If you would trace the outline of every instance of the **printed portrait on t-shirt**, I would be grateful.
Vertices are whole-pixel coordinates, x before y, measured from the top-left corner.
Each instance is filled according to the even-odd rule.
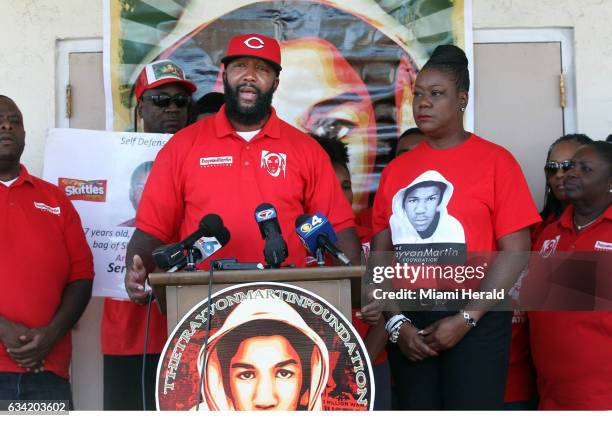
[[[423,173],[417,177],[407,186],[399,190],[393,197],[392,206],[393,212],[389,220],[393,243],[397,257],[404,262],[409,256],[412,263],[419,262],[435,263],[450,262],[460,263],[465,257],[466,246],[464,229],[461,223],[448,212],[448,205],[452,198],[454,190],[453,185],[438,172],[429,170]],[[428,259],[423,261],[420,257]]]

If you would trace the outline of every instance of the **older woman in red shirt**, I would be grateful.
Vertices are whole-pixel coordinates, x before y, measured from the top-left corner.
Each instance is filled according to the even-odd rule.
[[[612,161],[612,144],[596,142],[579,148],[572,160],[572,167],[567,174],[564,183],[566,194],[571,203],[557,222],[546,227],[536,242],[534,248],[542,258],[539,267],[535,267],[526,282],[545,284],[545,294],[539,301],[542,309],[556,309],[607,310],[603,311],[532,311],[528,312],[532,353],[537,373],[537,381],[540,398],[539,409],[586,409],[597,410],[612,409],[612,310],[612,282],[609,275],[612,269]],[[546,273],[547,268],[550,277],[535,278],[539,274]],[[532,285],[526,292],[534,290]]]

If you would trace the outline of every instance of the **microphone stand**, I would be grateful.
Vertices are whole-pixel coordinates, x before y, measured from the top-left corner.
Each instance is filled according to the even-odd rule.
[[[185,269],[185,271],[196,271],[196,267],[193,250],[195,248],[191,247],[187,249],[187,263]]]
[[[319,246],[316,250],[316,254],[317,264],[319,266],[324,266],[325,264],[325,252],[323,247]]]

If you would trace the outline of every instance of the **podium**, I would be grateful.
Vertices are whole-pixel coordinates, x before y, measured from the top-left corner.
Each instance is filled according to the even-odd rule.
[[[358,266],[342,267],[295,268],[287,268],[259,270],[213,271],[212,294],[231,285],[255,282],[266,282],[289,283],[318,295],[335,307],[350,321],[352,303],[356,305],[359,301],[361,278],[365,270],[364,266]],[[153,273],[149,274],[149,282],[153,288],[166,287],[166,302],[168,326],[168,332],[172,332],[174,328],[191,308],[208,296],[209,271],[194,271],[196,272]]]

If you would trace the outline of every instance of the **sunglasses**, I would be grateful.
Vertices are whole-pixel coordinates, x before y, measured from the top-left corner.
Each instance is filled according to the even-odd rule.
[[[561,162],[551,161],[547,162],[544,168],[545,172],[548,176],[552,176],[557,174],[560,169],[566,172],[574,167],[574,163],[570,160],[565,160]]]
[[[142,98],[146,100],[150,100],[156,107],[165,108],[169,107],[171,102],[175,104],[179,108],[184,108],[190,103],[191,97],[185,94],[179,94],[172,96],[165,94],[159,94],[155,95],[152,95]]]

